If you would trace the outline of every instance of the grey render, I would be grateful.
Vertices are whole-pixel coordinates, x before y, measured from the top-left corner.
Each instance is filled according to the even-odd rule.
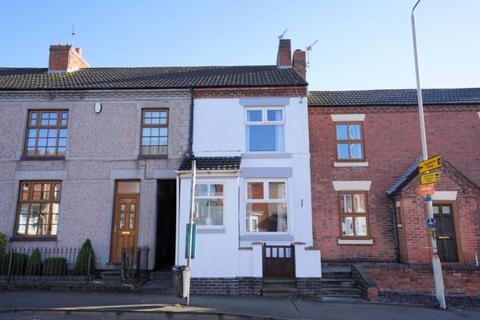
[[[57,241],[13,241],[12,245],[18,247],[79,247],[87,237],[91,239],[97,256],[97,267],[105,268],[109,259],[110,249],[115,179],[141,179],[140,211],[139,216],[138,244],[150,246],[150,262],[154,261],[153,257],[155,244],[156,220],[156,179],[175,179],[175,172],[188,150],[190,117],[191,91],[186,89],[164,90],[138,90],[128,90],[6,91],[0,92],[0,232],[12,238],[14,231],[19,181],[29,179],[58,179],[63,180]],[[22,161],[27,112],[34,109],[69,109],[67,150],[65,160],[46,160]],[[168,159],[139,160],[139,152],[142,108],[169,108]],[[103,105],[102,113],[96,114],[93,107],[97,101]]]

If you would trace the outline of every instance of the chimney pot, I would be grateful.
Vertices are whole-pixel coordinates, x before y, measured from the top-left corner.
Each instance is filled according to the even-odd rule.
[[[291,40],[289,39],[280,39],[279,42],[279,46],[277,56],[277,67],[291,67],[292,63],[291,58]]]
[[[81,48],[77,47],[76,49],[75,47],[75,52],[79,55],[81,56],[82,51]]]

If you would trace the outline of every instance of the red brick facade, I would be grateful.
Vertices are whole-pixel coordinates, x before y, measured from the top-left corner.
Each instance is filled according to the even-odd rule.
[[[402,225],[398,230],[399,236],[400,250],[398,249],[394,217],[395,201],[387,196],[386,191],[421,154],[419,135],[418,113],[415,106],[347,106],[343,107],[309,106],[309,120],[312,184],[312,197],[314,238],[315,246],[321,250],[323,261],[398,261],[398,255],[403,262],[420,263],[428,263],[430,259],[429,239],[424,223],[425,217],[421,206],[423,201],[417,195],[417,178],[404,188],[400,202]],[[478,186],[480,182],[480,132],[479,105],[452,105],[450,106],[427,106],[425,110],[427,137],[430,155],[440,154],[462,174]],[[369,221],[370,237],[374,244],[339,244],[340,230],[338,195],[333,186],[331,181],[341,181],[364,180],[371,181],[371,187],[368,194]],[[475,253],[480,251],[480,219],[479,194],[471,186],[451,172],[446,172],[442,177],[442,182],[438,184],[436,190],[457,191],[459,196],[454,204],[455,215],[458,220],[457,236],[461,244],[462,263],[474,264]],[[363,123],[365,159],[369,166],[361,167],[335,167],[336,155],[336,133],[331,114],[366,114]]]

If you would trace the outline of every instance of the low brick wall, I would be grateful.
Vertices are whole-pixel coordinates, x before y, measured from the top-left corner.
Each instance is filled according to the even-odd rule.
[[[191,293],[201,295],[261,295],[263,284],[261,278],[249,277],[239,277],[235,278],[191,278]]]
[[[430,265],[414,265],[396,264],[392,263],[390,264],[368,264],[354,265],[358,276],[363,272],[363,278],[357,281],[364,284],[362,288],[371,301],[425,304],[435,304],[433,273]],[[443,274],[447,303],[466,305],[480,305],[480,269],[470,266],[448,266],[444,267]],[[370,278],[370,283],[366,284],[365,277]]]

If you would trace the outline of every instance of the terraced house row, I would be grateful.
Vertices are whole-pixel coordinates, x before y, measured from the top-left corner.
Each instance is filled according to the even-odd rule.
[[[427,294],[433,287],[429,269],[431,247],[418,187],[417,167],[420,151],[415,91],[411,90],[335,91],[307,91],[305,51],[291,51],[290,40],[280,39],[276,65],[260,66],[93,68],[84,60],[80,49],[65,45],[50,46],[49,68],[0,68],[0,232],[7,235],[10,247],[79,247],[87,237],[95,249],[97,270],[115,270],[122,259],[122,252],[128,248],[148,248],[148,270],[166,270],[185,263],[186,229],[190,212],[193,157],[197,162],[197,175],[194,199],[197,234],[193,264],[192,290],[199,293],[260,294],[268,291],[268,284],[280,279],[302,294],[328,293],[328,280],[335,280],[335,271],[347,269],[352,278],[347,294],[362,294],[372,299],[388,299],[399,293],[410,294],[419,291],[410,284],[417,280]],[[478,262],[480,247],[480,89],[432,89],[424,91],[430,152],[441,154],[446,161],[433,198],[441,260],[446,264],[447,294],[480,297]],[[473,280],[477,287],[466,289]]]

